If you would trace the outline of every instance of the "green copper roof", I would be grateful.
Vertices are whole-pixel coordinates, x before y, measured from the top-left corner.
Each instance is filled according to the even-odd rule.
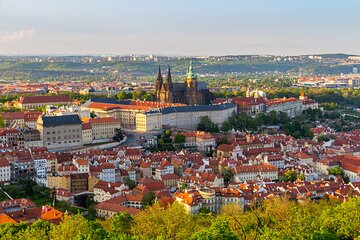
[[[187,78],[194,79],[198,78],[197,77],[195,73],[193,73],[193,69],[192,62],[191,60],[190,63],[189,69],[187,74]]]

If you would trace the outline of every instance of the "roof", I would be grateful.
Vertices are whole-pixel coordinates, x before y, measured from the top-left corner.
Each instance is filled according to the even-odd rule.
[[[253,172],[276,172],[279,170],[274,165],[268,164],[261,164],[257,165],[248,165],[236,166],[233,170],[234,173]]]
[[[90,123],[83,123],[82,126],[82,130],[88,130],[92,129]]]
[[[1,113],[1,114],[3,118],[3,119],[7,120],[18,119],[24,119],[24,112],[5,112]]]
[[[283,104],[291,102],[302,102],[298,99],[294,98],[279,98],[275,99],[267,100],[266,103],[267,106],[272,106],[276,105]]]
[[[226,104],[212,105],[203,105],[187,106],[169,107],[161,109],[162,114],[167,114],[179,112],[189,112],[208,111],[216,111],[225,110],[229,109],[236,108],[236,105],[231,103],[224,103]]]
[[[118,204],[110,203],[106,201],[100,203],[94,206],[96,207],[94,208],[98,209],[113,212],[117,213],[119,212],[123,212],[127,213],[131,215],[135,215],[139,213],[141,210],[134,208],[130,207],[126,207]]]
[[[233,151],[235,147],[234,145],[226,144],[222,144],[218,146],[217,149],[218,151],[227,152],[231,152]]]
[[[79,116],[77,115],[64,115],[60,116],[43,116],[42,119],[44,128],[45,127],[55,126],[64,125],[71,125],[82,124],[82,122]]]
[[[118,123],[120,122],[116,119],[112,117],[107,117],[105,118],[91,118],[90,117],[89,122],[91,125],[94,124],[110,123]]]
[[[51,207],[47,205],[45,206],[43,206],[42,209],[40,218],[43,220],[48,221],[50,221],[54,223],[54,221],[58,221],[59,222],[63,216],[63,213],[54,208]]]
[[[0,224],[10,223],[14,224],[18,223],[17,222],[6,214],[4,213],[0,213]]]
[[[0,159],[0,168],[3,167],[10,167],[9,161],[5,159]]]
[[[71,100],[69,96],[64,96],[58,95],[60,96],[29,96],[21,97],[19,103],[22,104],[26,104],[43,103],[51,103],[70,102],[70,100]]]
[[[110,98],[91,98],[91,102],[97,103],[101,103],[118,104],[124,104],[126,105],[131,103],[131,100],[125,100],[121,101]]]
[[[121,104],[103,103],[93,102],[86,108],[93,109],[98,109],[106,111],[117,109],[134,110],[149,110],[149,107],[147,106],[142,106],[125,104]]]

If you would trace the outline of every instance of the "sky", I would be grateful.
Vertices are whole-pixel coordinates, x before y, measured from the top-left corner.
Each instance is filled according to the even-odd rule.
[[[104,54],[109,55],[145,54],[170,55],[224,55],[265,54],[288,55],[331,53],[339,53],[360,54],[360,0],[355,0],[0,0],[0,55],[44,55],[48,54],[71,55]]]

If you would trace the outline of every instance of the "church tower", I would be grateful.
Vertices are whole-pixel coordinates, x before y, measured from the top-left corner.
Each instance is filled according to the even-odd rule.
[[[199,99],[199,96],[197,88],[197,77],[195,73],[194,75],[193,69],[192,62],[191,60],[187,75],[186,80],[186,98],[187,104],[192,105],[198,105],[202,104],[202,99]]]
[[[167,102],[173,103],[174,102],[173,91],[173,84],[171,75],[170,66],[168,66],[168,72],[166,80],[166,90],[167,90],[166,92]]]
[[[156,91],[155,98],[156,98],[155,100],[159,102],[160,102],[160,95],[161,89],[163,86],[163,79],[162,77],[160,65],[159,64],[158,75],[156,81]]]

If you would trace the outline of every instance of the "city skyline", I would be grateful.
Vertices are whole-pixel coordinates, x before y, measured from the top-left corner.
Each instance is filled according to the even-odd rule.
[[[349,0],[344,2],[332,1],[322,2],[309,0],[293,2],[282,0],[268,1],[260,0],[255,2],[247,1],[227,1],[226,5],[218,1],[166,1],[162,0],[152,1],[98,1],[94,0],[88,1],[81,0],[74,2],[67,0],[61,2],[40,0],[29,1],[19,0],[0,0],[0,55],[124,55],[131,54],[184,55],[235,55],[258,54],[289,55],[336,53],[360,54],[359,34],[356,30],[360,22],[356,14],[360,6],[359,1]]]

